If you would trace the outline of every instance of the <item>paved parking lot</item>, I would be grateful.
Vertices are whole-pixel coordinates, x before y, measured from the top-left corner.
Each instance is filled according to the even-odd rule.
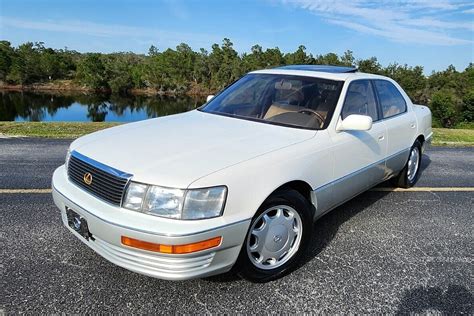
[[[205,279],[177,282],[164,281],[139,275],[115,266],[94,253],[62,227],[59,214],[49,193],[5,193],[7,189],[49,188],[52,171],[61,164],[69,141],[32,139],[0,139],[0,237],[1,261],[0,312],[59,313],[117,312],[128,313],[183,313],[228,312],[253,313],[265,312],[398,313],[436,311],[447,313],[473,313],[473,239],[474,215],[473,208],[474,192],[438,192],[434,191],[398,192],[367,192],[331,212],[316,223],[311,249],[298,269],[284,278],[265,284],[252,284],[230,274]],[[432,148],[424,157],[425,168],[417,187],[474,187],[474,149]]]

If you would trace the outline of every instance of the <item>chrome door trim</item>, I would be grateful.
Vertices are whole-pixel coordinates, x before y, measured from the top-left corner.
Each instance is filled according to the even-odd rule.
[[[410,148],[407,148],[390,156],[386,159],[385,167],[386,171],[385,176],[385,180],[396,174],[401,171],[404,167],[408,160],[409,155],[410,151]]]
[[[405,149],[367,166],[342,177],[332,181],[315,189],[311,193],[311,201],[316,210],[314,220],[359,194],[380,183],[386,180],[401,170],[402,170],[408,158],[409,147]],[[379,174],[381,167],[384,171],[384,177],[377,179],[373,179],[373,174]]]

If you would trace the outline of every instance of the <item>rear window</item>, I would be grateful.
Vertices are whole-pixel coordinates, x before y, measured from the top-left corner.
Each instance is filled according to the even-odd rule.
[[[382,111],[383,118],[388,118],[397,115],[401,113],[406,112],[407,106],[405,100],[401,94],[397,87],[390,82],[385,80],[375,80],[374,82],[377,93],[381,107]]]

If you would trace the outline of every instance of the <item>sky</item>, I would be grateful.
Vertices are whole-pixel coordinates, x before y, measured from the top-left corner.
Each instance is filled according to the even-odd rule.
[[[460,0],[345,0],[153,0],[0,0],[0,39],[10,41],[14,46],[29,41],[43,41],[47,47],[64,48],[85,52],[103,52],[130,51],[138,53],[146,53],[152,44],[162,51],[184,42],[196,50],[203,48],[210,50],[213,43],[221,43],[223,38],[230,38],[239,53],[248,52],[253,45],[258,44],[266,48],[278,47],[284,52],[294,52],[300,44],[306,46],[308,52],[315,55],[333,52],[339,54],[351,49],[357,58],[368,58],[374,56],[385,66],[393,62],[403,64],[424,66],[425,73],[442,70],[452,63],[459,71],[465,69],[470,62],[474,62],[474,1]]]

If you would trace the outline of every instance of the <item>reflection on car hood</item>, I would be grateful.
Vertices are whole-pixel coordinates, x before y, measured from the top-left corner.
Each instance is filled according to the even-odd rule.
[[[141,182],[173,187],[184,188],[190,185],[194,181],[211,173],[284,147],[309,139],[315,135],[315,131],[278,126],[206,113],[195,110],[190,112],[123,125],[94,133],[80,138],[71,144],[71,149],[107,165],[134,175],[133,180]]]

